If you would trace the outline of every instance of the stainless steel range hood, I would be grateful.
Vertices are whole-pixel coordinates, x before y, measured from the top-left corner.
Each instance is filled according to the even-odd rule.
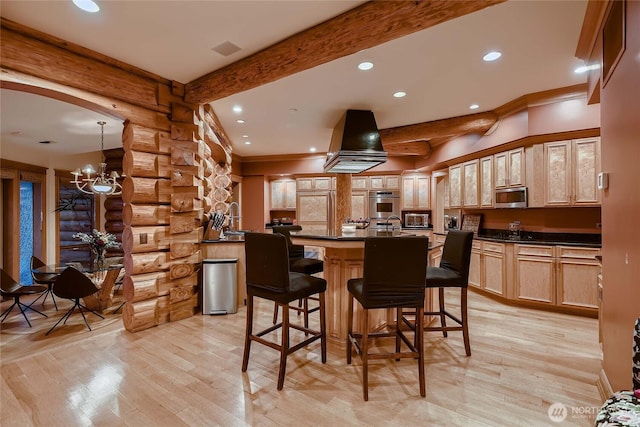
[[[326,162],[324,166],[324,173],[359,173],[365,171],[385,162],[387,158],[387,154],[383,148],[373,112],[364,110],[348,110],[334,128]]]

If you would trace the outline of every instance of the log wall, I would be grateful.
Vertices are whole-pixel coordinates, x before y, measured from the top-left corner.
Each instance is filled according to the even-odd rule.
[[[201,264],[200,242],[203,234],[202,225],[204,215],[216,207],[226,213],[231,155],[230,145],[212,110],[198,105],[185,102],[184,84],[165,79],[84,48],[10,21],[0,18],[0,35],[2,39],[0,87],[43,95],[99,112],[123,120],[123,152],[121,165],[108,156],[107,165],[124,173],[122,198],[109,197],[105,200],[107,231],[121,235],[125,269],[123,324],[128,331],[138,331],[193,315],[198,302],[198,270]]]
[[[118,242],[122,242],[122,236],[124,228],[123,215],[123,203],[121,195],[106,196],[104,203],[105,211],[104,223],[106,232],[114,234]],[[105,159],[107,175],[114,171],[122,175],[123,167],[122,162],[124,151],[121,147],[116,149],[104,150],[103,153]],[[107,251],[107,257],[122,257],[125,253],[122,245],[118,248],[109,248]],[[123,182],[120,178],[119,183]]]

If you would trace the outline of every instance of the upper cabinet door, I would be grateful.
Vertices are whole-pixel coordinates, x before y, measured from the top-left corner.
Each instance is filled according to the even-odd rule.
[[[523,147],[500,153],[494,155],[495,189],[503,188],[525,186],[525,164],[524,149]]]
[[[425,210],[430,209],[430,176],[422,175],[416,175],[412,176],[402,176],[402,208],[406,210],[416,209]]]
[[[572,161],[571,148],[572,144],[571,141],[559,141],[559,142],[544,143],[545,193],[545,205],[550,206],[555,206],[570,205],[572,200],[571,175]]]
[[[479,207],[479,159],[470,161],[463,163],[463,172],[462,172],[464,181],[463,184],[463,207]]]
[[[573,203],[576,205],[599,205],[601,202],[601,193],[597,188],[597,176],[601,169],[600,160],[600,138],[586,138],[582,139],[574,140],[572,144],[573,155],[572,162],[574,166],[573,177]]]
[[[480,159],[480,206],[484,208],[489,208],[493,207],[494,186],[493,179],[493,156],[488,156]]]
[[[449,168],[449,208],[458,208],[462,206],[462,164],[451,166]]]

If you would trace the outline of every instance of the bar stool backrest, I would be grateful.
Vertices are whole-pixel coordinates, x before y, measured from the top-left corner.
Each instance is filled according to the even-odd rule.
[[[280,234],[254,233],[245,233],[245,240],[246,270],[246,278],[247,286],[261,287],[271,291],[282,292],[289,292],[289,260],[286,237]]]
[[[453,230],[449,230],[444,245],[443,252],[440,264],[440,268],[456,272],[460,277],[461,283],[467,283],[468,281],[473,236],[473,232],[469,231]]]

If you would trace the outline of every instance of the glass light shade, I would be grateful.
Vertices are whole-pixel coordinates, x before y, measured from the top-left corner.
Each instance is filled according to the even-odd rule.
[[[87,164],[82,170],[82,172],[88,175],[92,174],[96,172],[94,168],[91,164]]]

